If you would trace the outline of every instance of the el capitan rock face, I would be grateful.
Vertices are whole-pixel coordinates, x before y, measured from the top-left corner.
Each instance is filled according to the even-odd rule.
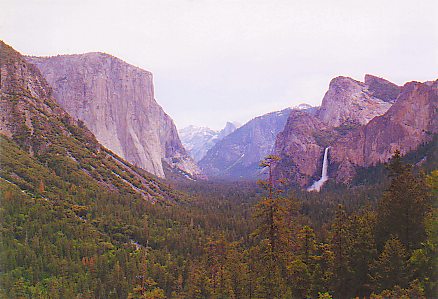
[[[307,115],[292,113],[283,131],[277,136],[275,151],[282,159],[275,168],[274,173],[277,177],[287,178],[303,186],[308,185],[321,174],[322,160],[325,147],[330,146],[329,156],[330,158],[329,177],[348,184],[354,176],[356,167],[370,166],[388,160],[397,148],[403,153],[415,150],[420,144],[430,141],[438,131],[437,110],[437,81],[424,83],[414,82],[407,83],[402,88],[383,79],[367,75],[364,83],[343,77],[339,77],[332,80],[329,90],[325,95],[321,109],[314,117]]]
[[[154,202],[160,201],[173,202],[177,199],[173,191],[146,172],[133,166],[99,144],[92,132],[79,121],[68,114],[57,102],[52,95],[52,89],[46,81],[36,66],[27,62],[23,56],[0,40],[0,145],[8,149],[1,152],[1,174],[3,178],[20,187],[23,192],[34,192],[35,178],[42,182],[39,171],[45,172],[46,183],[56,185],[61,189],[66,189],[64,194],[68,194],[67,190],[77,190],[91,186],[93,193],[98,191],[94,188],[98,187],[111,193],[136,194],[147,200]],[[57,193],[48,192],[52,196]]]
[[[37,66],[52,87],[54,96],[62,107],[75,118],[81,120],[95,135],[98,140],[106,147],[130,162],[160,177],[164,177],[163,161],[192,175],[199,175],[199,169],[185,151],[179,139],[176,128],[172,120],[155,101],[152,74],[146,71],[128,64],[110,55],[101,53],[89,53],[78,55],[63,55],[51,57],[27,57],[26,59]]]

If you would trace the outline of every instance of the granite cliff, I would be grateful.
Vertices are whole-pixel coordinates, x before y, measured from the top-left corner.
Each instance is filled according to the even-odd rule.
[[[365,167],[373,165],[377,163],[387,161],[396,150],[400,150],[401,154],[405,154],[416,149],[421,144],[432,140],[434,134],[438,134],[438,119],[437,115],[438,107],[438,88],[435,80],[435,86],[417,82],[411,82],[407,83],[402,87],[401,92],[393,105],[384,115],[374,118],[364,126],[350,132],[345,136],[336,141],[332,146],[332,162],[339,165],[341,170],[337,170],[334,174],[337,180],[343,182],[348,182],[350,177],[345,175],[345,170],[349,169],[349,173],[355,167],[360,166]]]
[[[180,141],[176,128],[172,120],[157,103],[154,97],[154,90],[152,76],[150,72],[128,64],[119,59],[107,54],[99,53],[89,53],[78,55],[62,55],[51,57],[26,57],[27,61],[37,66],[53,89],[53,94],[59,104],[73,117],[83,122],[103,145],[118,155],[137,166],[160,177],[164,177],[163,163],[167,163],[173,168],[179,169],[192,176],[200,175],[199,169],[186,152]]]
[[[319,176],[321,172],[324,149],[330,145],[329,156],[330,160],[329,177],[334,178],[339,182],[349,183],[356,173],[357,167],[366,167],[381,162],[386,162],[397,148],[404,154],[416,149],[420,145],[431,140],[438,130],[437,115],[437,81],[423,83],[411,82],[400,87],[384,79],[366,74],[364,83],[345,77],[338,77],[332,80],[318,112],[313,115],[298,113],[291,113],[284,130],[278,134],[275,145],[275,153],[282,158],[275,168],[274,173],[277,177],[283,177],[302,186],[308,185]]]
[[[369,88],[366,84],[347,77],[338,77],[333,79],[330,83],[329,89],[324,97],[318,114],[318,118],[329,126],[336,127],[344,125],[363,125],[367,123],[373,118],[383,114],[391,107],[391,103],[376,97],[377,93],[369,90]]]
[[[281,161],[277,165],[274,170],[274,175],[278,178],[286,178],[303,186],[309,183],[309,178],[313,176],[315,173],[320,172],[320,165],[314,161],[320,161],[321,152],[324,152],[324,147],[318,138],[319,132],[323,132],[327,129],[326,125],[313,115],[302,111],[292,111],[283,130],[277,136],[275,144],[275,154],[281,157]]]
[[[0,40],[0,139],[1,145],[0,158],[1,162],[0,177],[20,188],[23,193],[35,194],[39,192],[52,199],[65,200],[66,205],[70,204],[68,194],[73,192],[77,195],[80,190],[86,190],[89,201],[96,195],[97,191],[136,195],[153,202],[162,201],[176,201],[175,192],[144,171],[135,167],[98,143],[94,135],[81,122],[71,116],[57,103],[52,94],[52,90],[36,66],[27,62],[23,56]],[[48,187],[42,192],[37,186],[44,184]],[[62,190],[60,195],[55,190]]]

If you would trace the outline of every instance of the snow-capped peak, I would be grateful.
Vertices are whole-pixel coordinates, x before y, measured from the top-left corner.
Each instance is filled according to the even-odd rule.
[[[219,131],[213,130],[207,127],[200,127],[191,125],[180,130],[179,129],[179,134],[181,141],[188,152],[193,157],[195,161],[200,161],[205,155],[210,148],[211,148],[219,141],[236,130],[240,125],[235,122],[227,122],[224,128]]]
[[[292,109],[297,110],[304,110],[312,108],[312,106],[308,104],[304,103],[302,103],[298,105],[292,107]]]

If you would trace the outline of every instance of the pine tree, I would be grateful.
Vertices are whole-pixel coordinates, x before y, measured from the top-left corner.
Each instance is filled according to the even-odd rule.
[[[288,211],[286,199],[281,196],[282,191],[276,186],[279,182],[274,180],[272,170],[275,164],[280,160],[278,156],[270,155],[261,162],[260,166],[268,168],[268,179],[257,182],[267,191],[267,196],[261,199],[261,201],[257,204],[254,216],[257,222],[257,229],[251,234],[259,240],[259,244],[253,248],[252,252],[254,256],[258,261],[262,260],[263,264],[257,263],[255,267],[258,275],[256,282],[257,286],[254,291],[258,297],[277,298],[284,294],[286,290],[287,265],[289,260],[290,252],[290,230],[287,221]]]
[[[313,282],[315,273],[317,270],[317,261],[319,257],[317,257],[317,246],[315,233],[311,227],[306,225],[298,232],[297,241],[298,248],[293,262],[289,266],[291,280],[293,287],[295,296],[304,297],[312,297],[316,294]]]
[[[409,252],[419,247],[421,243],[426,237],[425,223],[424,222],[426,214],[430,211],[431,207],[430,199],[424,179],[421,175],[414,176],[410,165],[402,163],[400,153],[396,151],[388,166],[391,182],[389,187],[378,204],[377,215],[377,245],[381,248],[386,241],[392,236],[397,237]]]
[[[227,250],[226,265],[225,264],[226,272],[226,279],[228,298],[249,298],[250,289],[249,272],[248,261],[248,257],[244,254],[246,253],[239,250],[239,244],[236,242],[229,244],[229,249]]]
[[[345,208],[339,204],[334,221],[331,228],[331,245],[334,256],[332,267],[332,287],[336,297],[344,298],[351,294],[351,279],[352,275],[349,260],[349,255],[351,243],[348,227],[348,222],[349,220],[346,214]]]
[[[375,213],[371,211],[367,211],[360,214],[355,214],[350,217],[348,228],[350,236],[350,243],[348,257],[349,255],[349,266],[352,272],[352,284],[355,289],[353,294],[360,297],[367,296],[370,292],[369,270],[369,266],[377,256],[377,252],[374,237],[376,217]]]
[[[385,244],[383,251],[375,262],[371,265],[372,279],[375,289],[381,291],[386,289],[389,290],[395,286],[399,286],[403,288],[407,287],[408,281],[409,281],[408,276],[407,253],[403,244],[396,238],[390,238]]]
[[[286,254],[289,233],[288,226],[286,222],[287,208],[287,204],[284,197],[280,196],[281,190],[275,187],[275,183],[272,173],[272,169],[277,161],[279,160],[279,157],[271,155],[261,162],[260,167],[268,167],[268,179],[264,181],[262,180],[258,182],[268,193],[256,206],[255,218],[259,221],[257,230],[252,234],[262,238],[266,238],[268,241],[269,250],[272,254],[272,259],[277,259],[282,254]]]
[[[208,242],[206,248],[205,247],[207,262],[207,266],[209,269],[210,275],[210,279],[212,294],[217,297],[225,293],[225,270],[224,268],[226,260],[227,248],[227,244],[223,238],[215,241],[211,240]]]
[[[45,191],[45,185],[42,179],[40,179],[38,186],[38,192],[41,196]]]
[[[188,298],[199,299],[208,298],[212,295],[210,287],[210,283],[208,275],[202,267],[198,266],[194,262],[191,266],[189,271],[187,296]]]
[[[427,178],[427,184],[431,190],[432,196],[434,200],[432,209],[425,219],[425,225],[427,236],[426,241],[422,243],[421,247],[413,252],[409,260],[413,274],[417,277],[424,288],[425,293],[428,298],[435,296],[438,292],[438,282],[436,278],[438,275],[438,199],[438,170],[434,170]]]

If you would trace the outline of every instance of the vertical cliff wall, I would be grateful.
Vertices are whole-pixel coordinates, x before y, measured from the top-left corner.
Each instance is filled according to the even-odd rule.
[[[199,175],[199,170],[196,165],[187,154],[181,143],[175,126],[172,120],[155,101],[153,82],[151,73],[128,64],[119,59],[107,54],[99,53],[89,53],[78,55],[63,55],[52,57],[27,57],[27,60],[38,67],[53,89],[53,93],[59,104],[72,116],[82,121],[95,135],[99,141],[106,147],[130,162],[160,177],[164,177],[163,161],[194,176]]]

